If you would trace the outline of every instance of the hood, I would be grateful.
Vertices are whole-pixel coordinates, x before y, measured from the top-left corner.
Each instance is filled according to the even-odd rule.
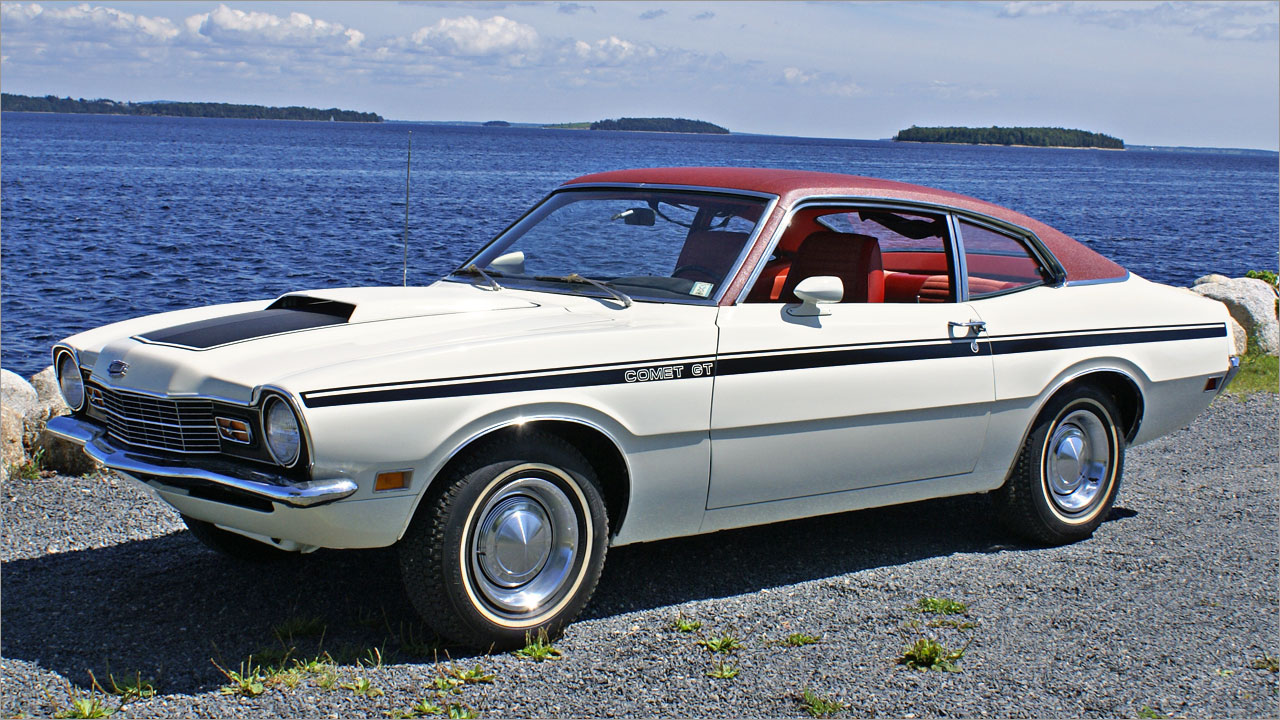
[[[612,325],[609,317],[534,301],[511,292],[493,292],[461,283],[441,282],[425,288],[345,288],[291,293],[268,303],[240,304],[175,313],[118,324],[93,357],[93,348],[76,342],[107,328],[70,338],[69,344],[82,350],[81,362],[92,366],[94,379],[118,388],[170,395],[202,395],[249,403],[255,386],[269,384],[301,391],[308,389],[301,379],[311,373],[330,378],[337,376],[352,384],[370,380],[373,365],[421,365],[426,357],[444,354],[455,356],[448,369],[457,369],[457,351],[577,327]],[[128,367],[123,374],[108,372],[117,360]]]

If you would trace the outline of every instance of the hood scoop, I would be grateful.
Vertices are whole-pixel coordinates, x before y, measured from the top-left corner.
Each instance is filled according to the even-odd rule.
[[[264,309],[193,322],[153,331],[137,336],[140,341],[195,350],[201,350],[267,336],[310,329],[348,322],[356,308],[353,304],[303,296],[283,296]]]

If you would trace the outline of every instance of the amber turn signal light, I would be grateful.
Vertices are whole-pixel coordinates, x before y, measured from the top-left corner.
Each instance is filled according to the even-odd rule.
[[[412,471],[406,470],[379,473],[376,477],[374,491],[396,490],[407,488],[411,477]]]

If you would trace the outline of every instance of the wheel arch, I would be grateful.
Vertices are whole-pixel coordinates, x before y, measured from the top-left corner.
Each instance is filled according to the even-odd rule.
[[[499,439],[504,436],[535,431],[546,432],[564,440],[580,452],[595,471],[605,503],[611,538],[617,535],[625,519],[630,502],[632,471],[617,437],[600,423],[566,414],[539,414],[533,413],[494,421],[471,433],[452,447],[419,493],[409,523],[417,516],[423,502],[438,478],[444,476],[465,457],[467,451],[481,443]],[[401,529],[401,538],[408,528]]]
[[[1063,393],[1084,386],[1096,386],[1107,392],[1115,399],[1120,415],[1120,424],[1126,443],[1132,442],[1139,432],[1145,410],[1145,402],[1141,384],[1132,371],[1115,366],[1097,366],[1078,370],[1065,374],[1054,383],[1051,390],[1043,394],[1040,402],[1033,415],[1032,425],[1049,402]]]

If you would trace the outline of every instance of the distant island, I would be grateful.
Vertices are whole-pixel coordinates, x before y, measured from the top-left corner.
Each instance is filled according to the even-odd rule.
[[[62,98],[52,95],[36,97],[4,93],[0,95],[0,109],[5,111],[86,114],[259,119],[358,122],[383,122],[383,118],[377,114],[332,108],[320,109],[294,106],[276,107],[220,103],[159,101],[134,103],[102,99],[93,100]]]
[[[897,142],[952,143],[1015,146],[1125,149],[1124,141],[1104,134],[1072,129],[1041,127],[993,127],[987,128],[949,127],[921,127],[913,126],[897,133],[892,140]]]
[[[730,134],[729,129],[704,121],[679,118],[625,118],[609,119],[592,122],[582,122],[545,125],[544,127],[554,129],[578,129],[601,130],[680,133],[719,134]]]
[[[497,120],[492,120],[483,123],[483,127],[510,127],[511,123],[507,121]]]

